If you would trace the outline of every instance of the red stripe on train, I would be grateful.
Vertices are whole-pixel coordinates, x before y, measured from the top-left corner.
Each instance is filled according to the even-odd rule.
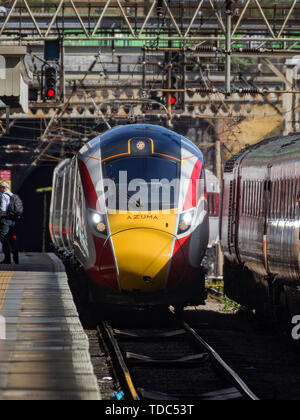
[[[102,287],[107,290],[114,292],[120,292],[117,276],[117,272],[112,248],[109,240],[105,242],[105,238],[100,238],[93,235],[96,253],[96,259],[95,263],[93,267],[87,270],[88,274],[94,282]]]
[[[197,206],[198,202],[200,198],[199,191],[199,187],[201,175],[202,168],[203,164],[201,160],[198,160],[195,165],[193,170],[189,184],[188,190],[186,196],[183,208],[183,212]]]
[[[96,191],[88,170],[85,164],[82,160],[78,159],[79,171],[80,171],[81,179],[85,196],[87,208],[90,208],[95,210],[97,209],[96,207],[98,199]]]

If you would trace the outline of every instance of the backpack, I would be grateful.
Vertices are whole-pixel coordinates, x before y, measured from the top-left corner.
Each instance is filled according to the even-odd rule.
[[[20,219],[23,213],[23,205],[22,201],[18,195],[14,194],[11,196],[10,197],[10,202],[7,211],[7,217],[13,220],[16,220]]]

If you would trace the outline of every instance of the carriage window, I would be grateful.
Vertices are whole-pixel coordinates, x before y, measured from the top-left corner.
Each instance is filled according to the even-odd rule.
[[[281,189],[281,184],[278,180],[276,183],[276,218],[279,218],[280,216],[280,205]]]
[[[300,198],[298,194],[297,196],[298,190],[297,191],[298,185],[299,180],[294,179],[293,182],[292,200],[292,219],[294,219],[298,217],[297,213],[296,215],[297,202]]]
[[[298,179],[297,178],[296,185],[296,189],[297,193],[295,194],[296,198],[295,213],[295,218],[298,219],[300,215],[300,180]]]

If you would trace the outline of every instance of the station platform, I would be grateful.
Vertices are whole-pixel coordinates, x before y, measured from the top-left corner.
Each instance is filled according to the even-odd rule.
[[[89,353],[89,342],[80,322],[77,311],[72,298],[63,264],[54,254],[22,253],[20,257],[20,264],[0,265],[0,400],[97,400],[101,399],[99,388],[93,369]]]

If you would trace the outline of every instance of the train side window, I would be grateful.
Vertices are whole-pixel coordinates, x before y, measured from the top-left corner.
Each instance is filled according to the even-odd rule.
[[[250,182],[246,181],[246,208],[245,215],[248,215],[249,205],[249,183]]]
[[[252,215],[251,214],[252,197],[252,182],[250,181],[249,180],[248,196],[249,194],[248,205],[248,216]]]
[[[242,214],[245,215],[246,205],[246,192],[245,185],[245,181],[243,181],[243,199],[242,204],[243,202]]]
[[[276,185],[277,181],[274,181],[273,184],[273,191],[272,208],[272,218],[276,219],[276,194],[277,190]]]
[[[285,185],[285,181],[284,178],[281,182],[281,187],[280,206],[280,218],[283,219],[285,218],[285,200],[286,202],[285,193],[286,192]]]
[[[298,182],[295,178],[293,181],[292,202],[292,219],[296,219],[297,217],[296,211],[297,205],[297,186]]]
[[[245,215],[246,211],[246,183],[244,180],[243,185],[243,205],[242,214]]]
[[[259,217],[261,213],[261,185],[262,185],[260,181],[259,180],[257,184],[258,186],[258,197],[257,212],[257,216]]]
[[[285,188],[286,186],[285,191],[285,218],[288,219],[289,217],[289,212],[288,214],[289,206],[289,182],[288,178],[285,182]]]
[[[264,208],[263,210],[264,196],[263,182],[261,181],[259,184],[259,211],[258,215],[260,218],[263,214]]]
[[[247,215],[250,216],[251,212],[251,181],[248,181],[248,204]]]
[[[287,217],[289,220],[292,219],[292,181],[293,181],[292,179],[288,179],[288,192],[287,209]]]
[[[285,180],[282,180],[281,185],[281,212],[280,217],[283,219],[285,219],[286,200],[286,184]]]
[[[252,183],[253,182],[249,181],[249,203],[248,214],[250,217],[251,213],[252,199]]]
[[[246,215],[247,205],[247,192],[246,187],[247,189],[247,184],[245,180],[244,183],[243,187],[244,191],[242,192],[244,192],[243,205],[244,207],[243,214]]]
[[[280,216],[280,193],[281,195],[280,183],[278,180],[276,183],[276,218],[278,219]]]
[[[251,182],[249,181],[247,181],[247,213],[246,213],[248,217],[250,214],[251,198]]]
[[[258,186],[257,181],[253,181],[253,185],[254,189],[253,194],[253,216],[257,217],[258,200]]]
[[[257,198],[256,200],[257,194],[257,185],[256,181],[253,181],[253,204],[252,215],[255,216],[256,216]]]
[[[250,203],[249,208],[249,216],[253,215],[252,214],[253,204],[253,181],[250,181],[250,200],[249,205]]]
[[[277,219],[280,218],[280,205],[281,189],[281,182],[279,181],[277,181],[277,185],[276,198],[276,217]]]
[[[282,184],[281,205],[281,216],[284,220],[286,217],[286,201],[287,199],[286,180],[282,180]]]
[[[272,213],[272,218],[276,219],[276,214],[277,198],[277,181],[274,181],[273,184],[273,196]]]
[[[277,181],[277,199],[276,204],[277,202],[276,211],[276,219],[280,219],[280,209],[281,205],[280,207],[281,201],[281,182],[279,181]]]
[[[269,218],[273,218],[274,201],[274,184],[275,183],[271,182],[270,199],[269,209],[268,216]]]
[[[254,196],[255,190],[254,192],[255,185],[254,181],[251,181],[251,201],[250,212],[250,216],[253,216],[254,212],[254,204],[255,206],[254,200]]]
[[[257,180],[256,183],[256,216],[257,218],[259,214],[260,202],[260,184]]]
[[[291,194],[291,180],[289,179],[287,179],[287,185],[286,183],[287,188],[287,192],[286,196],[287,200],[286,205],[286,218],[289,219],[290,219],[290,206],[291,200],[290,202]]]
[[[295,219],[296,215],[296,209],[297,195],[297,191],[296,186],[297,182],[294,178],[292,181],[292,185],[291,200],[292,200],[291,205],[291,219]]]
[[[252,216],[255,216],[256,210],[256,182],[254,181],[252,181],[253,186],[252,199]]]
[[[255,214],[256,218],[258,216],[259,200],[259,186],[258,181],[255,182],[256,188],[256,194],[255,203],[256,201],[255,206]]]
[[[295,211],[295,217],[297,220],[300,216],[300,180],[298,179],[297,178],[296,185],[296,191],[297,193],[295,194],[296,198]],[[300,233],[299,234],[300,236]]]

